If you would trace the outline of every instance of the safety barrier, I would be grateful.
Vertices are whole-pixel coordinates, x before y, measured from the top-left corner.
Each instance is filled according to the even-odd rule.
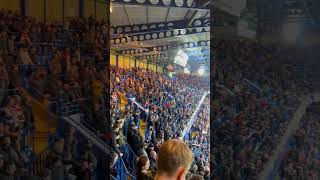
[[[124,156],[126,163],[127,164],[129,165],[129,170],[131,174],[135,174],[135,164],[137,157],[129,145],[130,144],[124,144],[122,148],[125,155],[125,158]]]
[[[129,177],[131,180],[135,180],[135,177],[130,173],[129,172],[122,157],[119,157],[115,165],[116,171],[117,169],[117,174],[116,178],[119,180],[127,180]]]

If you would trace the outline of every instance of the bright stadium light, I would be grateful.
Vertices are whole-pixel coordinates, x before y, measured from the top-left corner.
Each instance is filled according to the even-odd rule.
[[[287,23],[283,25],[283,36],[285,41],[291,43],[292,43],[296,42],[297,38],[300,33],[300,29],[301,27],[299,23],[297,22],[289,22],[291,23]]]
[[[203,67],[201,67],[198,69],[198,73],[201,77],[203,75],[205,71]]]
[[[188,68],[184,68],[184,73],[189,74],[190,74],[190,70]]]

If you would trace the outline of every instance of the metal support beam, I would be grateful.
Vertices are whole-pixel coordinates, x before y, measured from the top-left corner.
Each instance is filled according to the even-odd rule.
[[[127,9],[125,5],[123,5],[123,7],[125,11],[127,18],[130,24],[131,27],[132,25],[132,23],[129,15]]]
[[[79,0],[79,17],[83,18],[85,16],[84,13],[84,0]]]
[[[154,3],[149,0],[142,2],[137,2],[137,0],[114,0],[113,3],[116,3],[130,5],[148,6],[163,7],[167,7],[182,8],[193,9],[206,10],[210,10],[209,7],[209,3],[201,1],[195,1],[194,5],[193,2],[188,0],[173,0],[169,2],[161,0],[154,2]]]
[[[149,47],[134,49],[130,49],[122,51],[119,53],[126,54],[139,54],[149,52],[159,52],[166,51],[174,49],[185,48],[191,48],[202,47],[206,47],[210,46],[210,40],[206,40],[208,41],[204,41],[190,42],[182,43],[174,45],[165,45],[159,46]]]
[[[65,22],[65,0],[61,0],[62,6],[62,21],[64,25]]]
[[[163,59],[168,57],[169,56],[165,53],[161,54],[149,55],[133,55],[135,58],[146,59],[146,60],[151,59]]]
[[[124,34],[137,33],[146,33],[152,31],[163,31],[175,29],[184,29],[190,27],[188,28],[206,27],[210,27],[210,18],[197,18],[199,19],[194,19],[194,23],[192,25],[188,26],[187,22],[184,20],[173,21],[165,22],[161,22],[148,24],[144,24],[130,25],[111,27],[110,29],[110,33],[114,35],[119,34],[126,33]]]
[[[147,22],[146,20],[148,26],[149,24],[149,9],[146,5],[145,10],[146,8],[146,14]]]
[[[47,10],[46,6],[47,8],[47,0],[44,0],[43,9],[43,14],[44,12],[43,16],[44,20],[43,18],[44,22],[46,22]]]
[[[116,67],[118,67],[119,63],[119,56],[120,55],[116,54]]]
[[[97,19],[97,0],[94,0],[94,18]]]
[[[27,4],[28,4],[27,0],[20,0],[20,14],[23,16],[27,16]]]
[[[194,28],[184,29],[178,30],[178,29],[166,31],[162,32],[164,31],[149,33],[142,33],[138,34],[121,36],[117,37],[112,37],[110,43],[113,44],[125,43],[135,41],[143,41],[168,38],[183,36],[186,35],[197,34],[201,33],[210,32],[210,27],[200,27],[198,28]]]
[[[171,7],[170,9],[170,6],[167,10],[165,21],[166,25],[168,20],[168,16],[170,12]],[[188,11],[189,11],[189,10],[188,9]]]
[[[192,26],[192,22],[193,23],[198,12],[198,10],[195,10],[191,16],[191,17],[188,21],[187,26]]]

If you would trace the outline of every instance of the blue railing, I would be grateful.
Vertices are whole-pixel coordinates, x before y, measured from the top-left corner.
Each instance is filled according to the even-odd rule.
[[[127,163],[128,165],[129,163],[129,170],[131,174],[135,174],[135,164],[137,157],[129,145],[130,144],[124,144],[122,148],[125,155],[125,160]]]
[[[117,170],[117,174],[116,178],[119,180],[127,180],[129,177],[131,180],[135,180],[135,177],[130,173],[129,172],[127,168],[126,167],[124,160],[123,161],[122,157],[119,157],[115,165],[115,167]]]

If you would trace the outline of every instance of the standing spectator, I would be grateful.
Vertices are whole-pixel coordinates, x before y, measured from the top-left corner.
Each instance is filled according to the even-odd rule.
[[[143,155],[138,158],[137,167],[136,178],[140,180],[149,180],[153,179],[149,170],[150,164],[150,162],[147,156],[145,155]]]
[[[155,151],[151,151],[150,154],[150,169],[156,171],[157,169],[157,155]]]
[[[192,152],[186,144],[179,140],[175,139],[171,139],[163,143],[161,147],[160,148],[157,165],[157,173],[155,179],[156,180],[184,180],[190,168],[191,164],[193,160],[193,154]]]

